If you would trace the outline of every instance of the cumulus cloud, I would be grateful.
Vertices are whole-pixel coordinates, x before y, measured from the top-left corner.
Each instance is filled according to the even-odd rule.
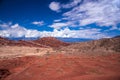
[[[59,2],[52,2],[49,4],[49,8],[54,11],[59,12],[60,12],[60,7],[61,9],[60,4]]]
[[[75,30],[71,30],[68,28],[61,29],[57,30],[59,29],[55,29],[52,31],[41,31],[30,29],[26,29],[26,28],[21,26],[18,24],[11,24],[10,26],[8,23],[4,23],[2,24],[8,24],[7,26],[9,27],[7,28],[3,28],[5,29],[0,30],[0,36],[5,37],[27,37],[25,38],[34,37],[49,37],[47,36],[56,37],[64,37],[79,38],[85,38],[96,39],[108,37],[106,34],[99,32],[102,30],[100,29],[83,29]]]
[[[32,24],[40,26],[43,26],[45,24],[44,21],[35,21],[33,22],[32,23]]]
[[[1,30],[0,31],[0,36],[7,37],[20,37],[24,36],[25,32],[26,34],[26,29],[22,27],[21,27],[17,24],[13,25],[11,25],[9,26],[8,24],[8,28]]]
[[[26,30],[26,32],[25,37],[29,37],[27,38],[32,37],[40,37],[40,32],[36,30]]]
[[[39,31],[30,29],[27,29],[23,27],[18,24],[14,24],[10,23],[12,24],[6,23],[2,23],[4,24],[0,24],[0,27],[4,27],[6,28],[2,28],[0,31],[0,36],[5,37],[38,37],[39,35],[39,33],[38,35]]]
[[[68,28],[66,28],[64,29],[59,30],[55,29],[54,30],[53,32],[42,32],[46,35],[41,35],[44,37],[48,36],[59,37],[67,37],[70,38],[68,37],[75,38],[80,38],[93,39],[107,38],[110,36],[105,35],[105,34],[100,32],[100,29],[87,29],[75,30],[71,30]]]

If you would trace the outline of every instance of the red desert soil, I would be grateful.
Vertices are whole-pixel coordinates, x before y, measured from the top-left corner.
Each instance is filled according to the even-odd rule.
[[[22,57],[10,59],[4,60],[0,60],[0,80],[120,80],[120,54],[113,54],[101,56],[79,56],[71,55],[56,54],[52,55],[48,55],[40,57],[30,56],[26,57]]]

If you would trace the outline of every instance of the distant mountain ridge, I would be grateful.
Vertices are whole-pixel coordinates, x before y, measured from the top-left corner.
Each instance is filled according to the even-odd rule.
[[[113,51],[118,52],[120,52],[120,37],[108,38],[101,39],[97,40],[94,40],[86,42],[85,42],[69,43],[61,41],[62,40],[52,37],[45,37],[35,40],[25,40],[27,41],[23,40],[17,40],[19,41],[8,40],[10,39],[0,37],[0,46],[22,46],[37,47],[52,47],[61,49],[63,52],[64,50],[67,51],[69,54],[69,52],[72,53],[71,49],[72,50],[75,51],[79,51],[75,53],[77,53],[82,52],[80,53],[85,53],[90,52],[88,53],[92,52],[90,53],[96,52],[94,53],[99,52],[115,52]],[[64,47],[61,47],[62,46]],[[60,47],[62,48],[59,48]]]
[[[80,38],[68,38],[56,37],[57,39],[62,41],[65,42],[84,42],[94,40],[92,39]],[[21,37],[19,38],[8,38],[11,40],[16,40],[14,41],[22,40],[26,40],[24,41],[29,40],[36,40],[41,38],[36,37],[38,38],[29,38]]]
[[[91,39],[81,38],[56,38],[58,39],[65,42],[85,42],[90,41],[95,39]]]
[[[20,40],[14,41],[16,40],[9,40],[8,38],[4,38],[0,37],[0,46],[23,46],[36,47],[56,47],[65,46],[69,45],[69,43],[63,42],[57,39],[58,38],[50,37],[45,37],[35,40]]]
[[[59,37],[55,37],[55,38],[64,42],[86,42],[94,40],[99,40],[97,39],[84,38],[69,38]],[[27,38],[23,37],[16,38],[12,37],[7,39],[12,40],[16,40],[14,41],[22,40],[26,41],[31,40],[37,40],[41,38],[39,37],[35,37],[37,38],[31,37]],[[120,35],[112,37],[113,38],[115,38],[120,37]]]

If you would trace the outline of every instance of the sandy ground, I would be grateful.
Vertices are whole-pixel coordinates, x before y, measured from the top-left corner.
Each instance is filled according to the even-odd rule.
[[[46,48],[32,47],[18,46],[1,46],[0,49],[0,58],[9,58],[16,57],[25,56],[34,55],[41,56],[45,54],[48,54],[56,52],[55,51],[54,52],[52,48]]]

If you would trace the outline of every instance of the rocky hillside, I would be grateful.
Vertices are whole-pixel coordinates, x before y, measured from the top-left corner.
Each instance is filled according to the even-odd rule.
[[[53,37],[43,37],[43,38],[36,40],[32,41],[35,43],[38,43],[46,46],[55,47],[64,46],[68,46],[69,44],[61,41]]]
[[[15,43],[15,42],[6,38],[4,38],[0,37],[0,46],[1,46],[5,45],[3,46],[10,45],[11,45]]]
[[[4,38],[0,37],[0,46],[23,46],[36,47],[57,47],[64,46],[68,46],[69,44],[61,41],[55,38],[51,37],[44,37],[37,40],[32,40],[24,41],[26,40],[13,41],[6,38]]]
[[[114,38],[108,38],[97,40],[86,42],[76,43],[70,44],[72,45],[65,47],[63,47],[59,50],[64,51],[70,53],[90,53],[88,54],[92,53],[90,54],[95,53],[97,53],[95,54],[100,53],[104,53],[102,54],[107,53],[112,52],[110,53],[114,52],[118,52],[119,54],[120,50],[120,37],[116,37]]]

